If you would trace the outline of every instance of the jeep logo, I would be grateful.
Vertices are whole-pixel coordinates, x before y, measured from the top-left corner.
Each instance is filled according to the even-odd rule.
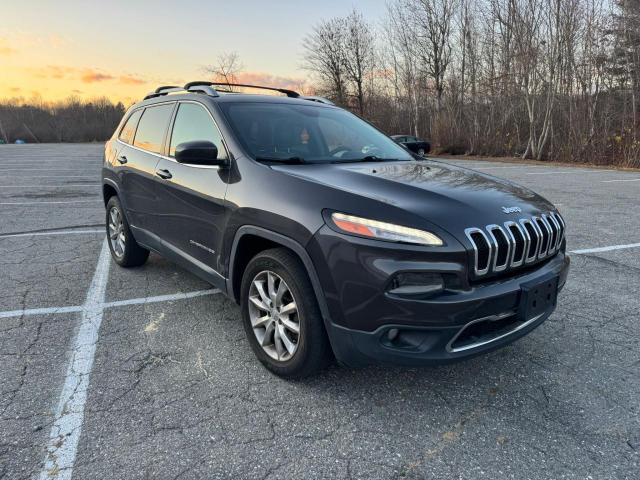
[[[519,213],[523,211],[522,210],[521,208],[516,206],[510,207],[504,207],[503,205],[502,210],[505,214],[515,213]]]

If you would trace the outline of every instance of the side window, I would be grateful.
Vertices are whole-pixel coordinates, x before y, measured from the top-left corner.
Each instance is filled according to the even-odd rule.
[[[170,143],[169,156],[174,157],[176,147],[182,143],[192,141],[209,141],[215,144],[218,149],[218,158],[223,159],[229,158],[222,142],[221,135],[208,112],[202,106],[192,103],[180,103],[174,124]]]
[[[136,130],[137,125],[143,110],[141,109],[135,111],[130,115],[122,129],[118,138],[125,143],[131,144],[133,140]]]
[[[165,133],[167,128],[174,105],[172,104],[165,104],[146,108],[141,118],[135,135],[135,139],[133,145],[142,149],[155,153],[162,153],[163,142]]]

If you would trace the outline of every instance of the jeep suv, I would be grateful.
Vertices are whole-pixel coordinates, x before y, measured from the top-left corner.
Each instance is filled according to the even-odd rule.
[[[502,347],[532,331],[548,318],[556,306],[557,294],[566,281],[569,264],[565,243],[565,221],[552,204],[524,187],[473,171],[415,155],[363,120],[319,97],[305,97],[291,90],[262,87],[269,95],[238,93],[238,88],[250,86],[193,82],[181,87],[161,87],[130,108],[107,145],[102,173],[107,233],[113,260],[124,268],[143,265],[151,250],[171,260],[212,284],[240,305],[247,338],[258,359],[270,370],[283,377],[302,377],[317,372],[335,357],[342,365],[361,366],[373,363],[423,365],[461,360]]]

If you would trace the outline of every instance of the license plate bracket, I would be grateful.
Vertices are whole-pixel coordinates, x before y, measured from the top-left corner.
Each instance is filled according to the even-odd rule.
[[[540,279],[521,285],[521,299],[519,311],[520,320],[527,321],[542,315],[550,309],[556,306],[557,300],[559,277],[556,275],[551,275],[544,279]]]

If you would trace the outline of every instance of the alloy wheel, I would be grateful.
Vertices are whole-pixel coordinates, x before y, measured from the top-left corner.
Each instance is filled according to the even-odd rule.
[[[284,280],[277,274],[271,271],[262,271],[255,276],[251,283],[248,299],[249,303],[249,314],[253,331],[259,344],[267,355],[276,360],[284,362],[291,359],[297,351],[300,337],[300,323],[296,301],[290,289]]]
[[[119,258],[123,257],[125,253],[125,236],[123,219],[120,210],[115,206],[110,209],[108,227],[109,238],[114,254]]]

